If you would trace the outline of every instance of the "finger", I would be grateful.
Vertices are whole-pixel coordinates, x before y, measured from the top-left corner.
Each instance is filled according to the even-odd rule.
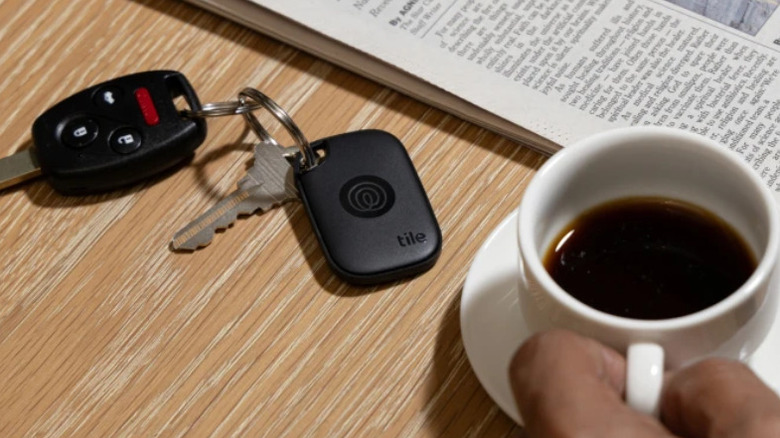
[[[666,437],[670,435],[656,419],[638,413],[627,407],[622,400],[626,371],[625,360],[620,354],[590,339],[565,331],[557,330],[533,336],[516,353],[510,366],[510,378],[515,398],[529,436],[534,437],[572,437],[576,436],[623,437]]]
[[[745,365],[739,362],[720,359],[709,359],[683,369],[670,376],[663,395],[661,413],[663,421],[672,432],[693,438],[749,438],[780,437],[780,398],[769,388]]]

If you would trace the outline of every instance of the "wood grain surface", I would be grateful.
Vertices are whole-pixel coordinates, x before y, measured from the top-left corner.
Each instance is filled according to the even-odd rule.
[[[492,229],[517,206],[528,181],[545,157],[503,138],[178,0],[0,0],[0,155],[4,156],[31,144],[30,127],[37,115],[69,94],[112,77],[149,69],[176,69],[187,75],[203,101],[231,100],[244,85],[260,88],[287,109],[310,139],[362,128],[385,129],[403,140],[427,190],[443,232],[443,253],[431,271],[410,280],[370,288],[348,286],[330,272],[300,202],[239,220],[208,247],[192,253],[172,253],[167,245],[174,233],[232,190],[251,161],[252,137],[239,117],[209,120],[209,138],[187,165],[146,183],[101,196],[61,197],[42,178],[0,193],[0,437],[119,436],[316,436],[487,437],[522,436],[522,432],[494,403],[480,385],[465,356],[459,328],[460,293],[472,258]],[[282,139],[282,129],[262,113],[259,119]]]

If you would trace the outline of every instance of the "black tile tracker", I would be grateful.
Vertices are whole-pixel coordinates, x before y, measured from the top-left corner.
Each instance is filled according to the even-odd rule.
[[[403,144],[391,134],[378,130],[362,130],[321,139],[311,144],[313,150],[324,157],[318,165],[308,170],[295,163],[296,185],[324,254],[332,269],[347,282],[364,285],[391,281],[421,273],[431,268],[440,255],[442,240],[440,228],[421,181]]]

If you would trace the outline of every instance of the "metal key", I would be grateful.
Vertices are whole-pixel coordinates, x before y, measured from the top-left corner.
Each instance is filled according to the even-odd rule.
[[[171,242],[171,249],[176,250],[194,250],[207,245],[212,241],[216,231],[226,229],[241,215],[249,215],[258,210],[265,211],[287,202],[299,199],[294,180],[292,168],[285,157],[286,149],[280,146],[274,141],[266,141],[256,144],[254,154],[254,163],[245,176],[239,181],[237,189],[175,234]]]

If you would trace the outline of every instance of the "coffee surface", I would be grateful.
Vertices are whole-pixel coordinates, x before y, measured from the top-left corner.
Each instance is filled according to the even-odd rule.
[[[558,284],[573,297],[593,308],[618,316],[639,319],[665,319],[691,314],[716,304],[737,290],[749,278],[756,266],[755,258],[747,245],[732,227],[710,212],[688,203],[660,198],[629,198],[611,202],[586,211],[563,230],[547,252],[543,261],[547,270]]]

